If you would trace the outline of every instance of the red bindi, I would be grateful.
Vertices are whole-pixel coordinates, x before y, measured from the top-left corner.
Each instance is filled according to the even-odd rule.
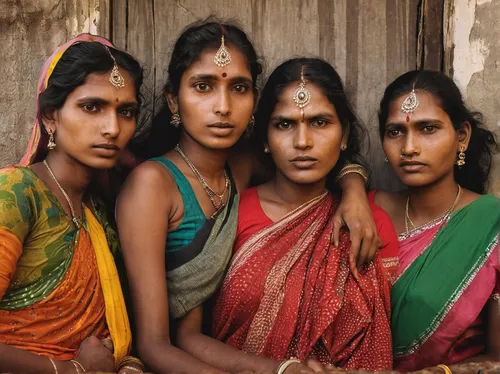
[[[223,78],[227,77],[227,73],[223,72],[225,73],[222,73],[222,77],[225,77]]]
[[[408,114],[406,117],[406,121],[407,123],[410,122],[410,117]]]

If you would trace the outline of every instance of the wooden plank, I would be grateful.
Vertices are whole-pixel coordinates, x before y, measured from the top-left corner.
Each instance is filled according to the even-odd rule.
[[[49,57],[56,47],[79,33],[91,31],[91,25],[95,25],[95,30],[105,30],[100,28],[100,23],[104,16],[96,17],[95,11],[107,12],[107,0],[101,0],[96,8],[97,0],[66,0],[57,2],[49,1],[25,0],[3,2],[0,8],[0,32],[2,39],[0,46],[0,65],[3,73],[0,77],[0,142],[0,165],[17,162],[24,153],[31,132],[31,128],[36,109],[35,96],[38,79],[44,60]]]
[[[128,34],[127,22],[128,10],[127,12],[128,4],[128,0],[111,0],[111,39],[113,43],[117,48],[125,50],[127,49],[127,32]]]
[[[423,51],[422,67],[426,69],[437,70],[441,71],[443,68],[443,24],[444,0],[425,0],[423,3],[423,26],[423,38],[422,53]]]
[[[126,41],[127,51],[138,58],[144,66],[144,81],[143,98],[146,109],[142,111],[141,115],[146,117],[140,117],[139,123],[143,123],[148,117],[150,110],[154,111],[155,73],[155,25],[154,4],[154,0],[128,0],[127,13],[127,37]]]

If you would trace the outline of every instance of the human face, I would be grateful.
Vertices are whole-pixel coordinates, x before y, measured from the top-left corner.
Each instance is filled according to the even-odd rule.
[[[287,86],[282,92],[272,113],[267,132],[269,149],[276,166],[277,172],[293,183],[302,185],[306,184],[325,183],[326,177],[336,164],[340,153],[341,144],[345,144],[347,139],[344,135],[341,124],[334,106],[319,87],[311,83],[305,83],[311,95],[311,102],[303,108],[304,114],[293,100],[294,91],[299,87],[299,82],[294,82]]]
[[[385,126],[385,131],[383,139],[383,149],[393,169],[402,182],[411,187],[422,187],[436,182],[448,176],[453,177],[454,164],[461,145],[467,146],[467,134],[461,132],[467,130],[455,130],[447,113],[443,110],[434,96],[424,91],[416,91],[417,98],[420,103],[414,112],[408,115],[410,121],[406,122],[407,114],[401,111],[402,102],[407,98],[408,94],[403,95],[395,100],[390,104],[388,117]]]
[[[57,154],[65,153],[82,164],[94,169],[106,169],[111,168],[115,165],[120,153],[132,137],[136,128],[136,115],[138,107],[133,79],[127,71],[120,68],[120,72],[124,78],[126,85],[122,88],[115,88],[109,81],[110,72],[89,74],[83,84],[79,86],[68,95],[63,106],[54,112],[50,118],[43,119],[46,128],[54,132],[56,148],[50,152]]]
[[[212,149],[227,149],[234,145],[242,135],[247,127],[251,117],[255,100],[253,88],[253,83],[247,59],[238,49],[229,47],[231,58],[231,63],[223,68],[216,65],[213,60],[216,50],[207,50],[202,53],[199,60],[191,65],[182,76],[178,98],[169,99],[170,109],[174,112],[179,111],[182,122],[182,127],[185,133],[204,147]]]

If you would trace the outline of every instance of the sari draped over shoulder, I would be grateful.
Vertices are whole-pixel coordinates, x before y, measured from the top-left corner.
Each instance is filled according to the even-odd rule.
[[[486,347],[487,329],[484,311],[488,300],[499,283],[499,264],[500,200],[490,195],[484,195],[451,215],[449,219],[441,218],[406,234],[400,235],[400,265],[397,278],[391,293],[393,342],[394,346],[395,368],[399,370],[416,370],[441,363],[450,364],[481,354]]]
[[[331,244],[333,225],[332,218],[339,202],[329,193],[325,193],[303,205],[276,222],[271,222],[242,241],[237,238],[238,246],[217,299],[214,315],[213,335],[218,339],[246,352],[281,360],[293,357],[304,359],[309,357],[318,359],[322,362],[353,369],[387,369],[392,367],[392,348],[389,322],[390,316],[390,284],[379,253],[375,259],[366,269],[357,282],[350,272],[348,262],[350,244],[348,233],[343,231],[338,249]],[[255,217],[250,210],[260,203],[254,188],[243,192],[240,208],[240,217]],[[398,250],[394,232],[394,253]],[[392,260],[394,271],[398,264]]]
[[[77,230],[52,193],[29,167],[10,167],[0,170],[0,342],[35,353],[62,360],[74,359],[81,343],[85,338],[92,335],[102,338],[110,335],[113,340],[116,358],[121,359],[130,349],[131,335],[119,280],[109,243],[114,250],[117,246],[116,234],[109,226],[102,205],[95,203],[91,210],[85,206],[85,219],[83,227]]]
[[[211,298],[222,283],[228,265],[232,255],[232,249],[236,234],[238,215],[239,196],[235,188],[231,188],[231,192],[226,206],[220,210],[216,216],[206,219],[194,193],[188,181],[179,169],[169,160],[164,157],[158,157],[151,160],[161,163],[172,175],[178,187],[183,199],[185,212],[181,225],[174,231],[168,233],[166,247],[166,271],[169,305],[169,314],[175,320],[181,318],[195,308]],[[236,186],[228,167],[227,170],[232,186]]]

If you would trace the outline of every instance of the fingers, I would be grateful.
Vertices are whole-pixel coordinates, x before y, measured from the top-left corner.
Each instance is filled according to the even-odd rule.
[[[359,273],[357,268],[357,264],[360,253],[361,239],[359,230],[354,229],[350,234],[351,244],[349,256],[349,266],[352,273],[356,280],[359,280]]]
[[[305,362],[308,367],[316,373],[325,373],[325,370],[323,365],[317,361],[313,359],[307,359]]]
[[[344,223],[340,213],[338,209],[337,211],[333,218],[333,234],[331,238],[331,243],[332,243],[337,247],[339,246],[340,229],[343,227]]]
[[[114,351],[114,348],[112,339],[109,337],[101,340],[102,345],[108,349],[112,352]]]

